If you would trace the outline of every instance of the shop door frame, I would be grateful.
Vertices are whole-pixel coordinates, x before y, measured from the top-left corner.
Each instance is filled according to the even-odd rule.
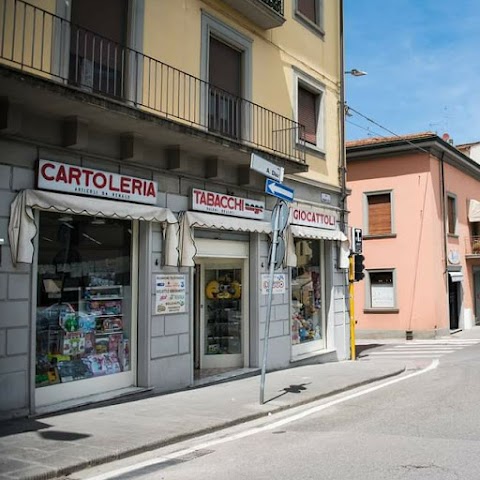
[[[474,268],[473,273],[473,284],[474,296],[474,306],[475,324],[478,325],[480,324],[480,267]]]
[[[31,342],[30,377],[30,398],[33,411],[38,411],[38,409],[61,404],[65,402],[79,403],[80,399],[89,396],[103,394],[124,388],[135,387],[137,383],[137,355],[138,309],[139,253],[139,220],[124,220],[131,221],[132,227],[131,262],[132,310],[131,316],[130,363],[131,367],[129,371],[59,384],[36,388],[35,382],[36,332],[36,323],[38,264],[38,235],[35,236],[34,243],[35,247],[32,267],[31,320]],[[40,210],[34,210],[35,224],[39,226],[40,216]]]
[[[195,241],[198,253],[195,259],[195,263],[200,266],[200,275],[194,279],[198,282],[195,288],[199,285],[197,303],[194,310],[198,312],[198,316],[194,319],[194,328],[196,332],[196,337],[200,341],[194,346],[200,350],[194,354],[194,359],[198,357],[200,370],[207,368],[230,368],[228,363],[219,367],[210,367],[205,365],[204,342],[205,310],[203,300],[203,295],[205,291],[205,267],[217,266],[223,268],[237,264],[242,270],[242,332],[241,336],[242,342],[242,351],[243,363],[237,368],[244,368],[249,365],[250,347],[250,327],[249,304],[249,243],[247,242],[198,238]],[[221,357],[226,358],[228,354]],[[235,364],[231,368],[236,368]]]

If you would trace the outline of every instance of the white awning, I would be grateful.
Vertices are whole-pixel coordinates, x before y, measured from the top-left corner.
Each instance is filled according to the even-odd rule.
[[[480,201],[472,199],[471,198],[469,205],[469,210],[468,217],[470,222],[480,222]]]
[[[286,265],[294,267],[297,266],[297,260],[294,245],[294,238],[314,239],[340,241],[341,245],[339,264],[338,268],[344,269],[349,267],[349,262],[348,257],[350,252],[348,239],[344,233],[338,230],[331,230],[295,225],[290,225],[287,232],[288,241],[287,239]]]
[[[143,205],[97,198],[69,195],[45,191],[29,190],[23,190],[13,201],[10,209],[9,238],[13,263],[32,263],[34,250],[32,241],[37,233],[37,227],[35,223],[33,209],[63,213],[101,217],[135,220],[153,221],[167,224],[165,244],[165,265],[177,266],[178,260],[178,222],[174,215],[169,209],[148,205]]]
[[[180,250],[181,266],[195,266],[194,259],[196,251],[194,236],[194,228],[202,228],[222,230],[261,233],[269,234],[272,230],[270,222],[234,217],[189,211],[184,214],[180,222]]]
[[[463,273],[460,271],[449,271],[448,273],[453,283],[454,282],[459,282],[463,281]]]

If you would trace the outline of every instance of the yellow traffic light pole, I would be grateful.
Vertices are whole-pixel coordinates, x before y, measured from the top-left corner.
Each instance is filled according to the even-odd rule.
[[[350,338],[351,356],[351,360],[356,360],[355,330],[354,302],[354,255],[352,254],[349,258],[349,293],[350,327]]]

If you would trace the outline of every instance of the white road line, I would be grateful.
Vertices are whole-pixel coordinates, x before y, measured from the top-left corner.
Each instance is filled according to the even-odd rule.
[[[302,419],[334,406],[376,391],[381,389],[423,374],[438,368],[439,361],[434,359],[428,367],[410,374],[396,378],[349,395],[303,411],[299,413],[261,427],[257,427],[229,436],[220,438],[202,443],[190,448],[184,449],[165,456],[138,463],[138,464],[122,468],[89,478],[88,480],[106,480],[121,476],[140,469],[154,465],[159,465],[168,461],[191,454],[199,450],[208,449],[214,446],[245,438],[260,433],[275,429]]]
[[[429,350],[407,351],[395,351],[390,351],[372,352],[368,355],[391,355],[408,354],[412,355],[419,354],[442,354],[451,353],[455,351],[453,350]]]
[[[392,354],[381,358],[409,359],[418,359],[422,358],[431,359],[437,359],[441,357],[443,355],[437,354],[419,354],[417,355],[413,354],[392,353]],[[367,356],[363,356],[365,357],[358,357],[361,358],[367,358]]]
[[[466,347],[462,346],[454,345],[426,345],[422,344],[424,345],[397,345],[393,346],[394,349],[401,349],[410,350],[426,348],[443,349],[448,349],[461,350]]]

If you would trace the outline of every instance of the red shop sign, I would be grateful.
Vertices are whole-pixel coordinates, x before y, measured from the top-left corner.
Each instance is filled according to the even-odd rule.
[[[264,218],[265,212],[265,202],[213,192],[193,188],[192,191],[192,209],[194,210],[233,216],[250,218],[260,220]]]
[[[150,180],[137,178],[127,175],[119,174],[45,160],[39,160],[38,180],[38,188],[76,194],[95,196],[104,198],[150,204],[156,204],[157,198],[157,182]]]

